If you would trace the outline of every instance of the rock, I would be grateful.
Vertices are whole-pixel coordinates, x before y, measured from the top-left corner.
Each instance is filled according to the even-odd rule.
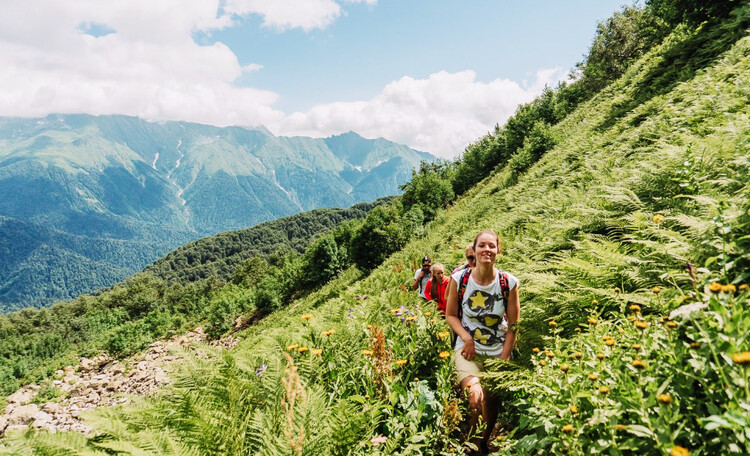
[[[52,402],[50,402],[42,405],[42,411],[53,415],[58,414],[61,410],[62,408],[60,404]]]
[[[29,402],[35,396],[34,392],[26,388],[22,388],[15,393],[7,397],[6,401],[10,404],[24,404]]]
[[[53,416],[43,411],[39,411],[33,415],[32,419],[36,428],[38,423],[43,424],[51,422],[53,420]]]
[[[669,315],[670,320],[680,319],[684,319],[689,318],[691,313],[699,311],[707,307],[707,303],[698,302],[700,303],[695,303],[684,305],[672,311]]]
[[[8,418],[10,426],[19,425],[26,425],[31,422],[35,414],[39,412],[39,407],[35,404],[29,404],[21,406],[15,408]]]
[[[3,416],[0,416],[0,436],[2,436],[3,435],[5,430],[9,423],[7,419]]]

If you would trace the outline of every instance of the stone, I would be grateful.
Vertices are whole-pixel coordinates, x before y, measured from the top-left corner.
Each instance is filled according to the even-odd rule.
[[[17,425],[25,425],[31,422],[35,414],[39,412],[39,407],[35,404],[29,404],[21,406],[15,408],[8,418],[10,426]]]
[[[707,303],[698,302],[700,303],[694,303],[681,306],[674,310],[668,315],[670,320],[680,319],[684,319],[689,318],[692,313],[699,311],[707,307]]]
[[[34,392],[26,388],[22,388],[11,395],[7,397],[6,401],[10,404],[24,404],[29,402],[34,396]]]
[[[59,403],[49,402],[42,405],[42,411],[53,415],[58,413],[61,411],[62,407]]]
[[[36,423],[41,423],[39,424],[47,423],[51,422],[53,419],[52,415],[49,414],[43,411],[39,411],[33,415],[32,420],[37,428]]]

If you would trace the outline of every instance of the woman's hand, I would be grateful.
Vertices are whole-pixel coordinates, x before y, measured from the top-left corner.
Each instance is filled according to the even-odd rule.
[[[475,347],[474,340],[471,336],[463,338],[462,339],[464,343],[461,354],[465,359],[470,360],[474,358],[475,354]]]

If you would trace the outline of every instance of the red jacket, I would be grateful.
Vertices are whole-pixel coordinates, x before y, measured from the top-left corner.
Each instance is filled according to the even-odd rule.
[[[426,285],[425,294],[426,299],[430,300],[434,300],[437,302],[437,306],[441,313],[445,314],[446,306],[446,294],[447,286],[449,282],[449,278],[444,276],[442,283],[439,283],[437,289],[437,296],[433,297],[431,294],[432,290],[432,279],[429,280]]]

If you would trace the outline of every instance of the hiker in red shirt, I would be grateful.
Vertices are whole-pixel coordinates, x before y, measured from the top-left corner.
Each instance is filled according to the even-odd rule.
[[[450,279],[445,276],[444,266],[438,262],[431,266],[431,278],[427,283],[425,289],[425,298],[429,300],[434,300],[437,304],[439,311],[443,314],[445,314],[446,306],[446,289]]]

